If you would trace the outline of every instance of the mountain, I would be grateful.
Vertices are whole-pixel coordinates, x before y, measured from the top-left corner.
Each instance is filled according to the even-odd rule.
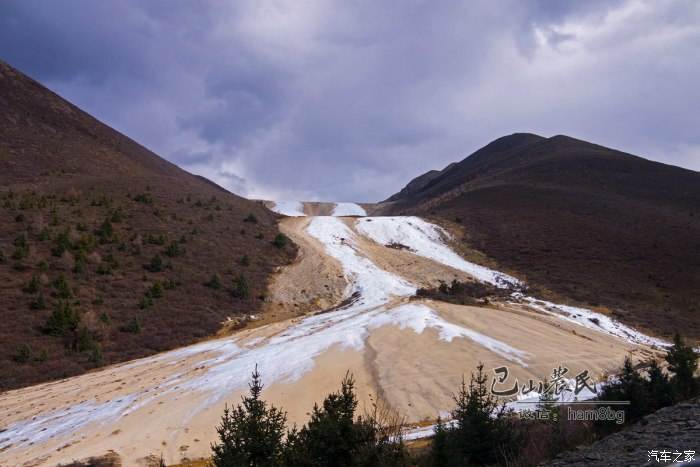
[[[388,214],[417,214],[435,218],[459,234],[464,250],[483,254],[502,268],[528,281],[532,286],[579,303],[605,308],[618,318],[653,333],[669,336],[678,331],[695,339],[700,338],[700,303],[697,299],[700,294],[700,173],[656,162],[562,135],[546,138],[531,134],[514,134],[496,140],[459,162],[438,173],[430,172],[419,177],[378,207],[378,212]]]
[[[255,314],[262,306],[268,278],[277,268],[295,256],[295,245],[277,247],[271,242],[278,233],[278,216],[261,205],[230,193],[210,181],[183,170],[102,123],[7,64],[0,61],[0,281],[2,304],[0,311],[0,390],[76,374],[104,364],[128,360],[190,343],[218,332],[224,320]]]

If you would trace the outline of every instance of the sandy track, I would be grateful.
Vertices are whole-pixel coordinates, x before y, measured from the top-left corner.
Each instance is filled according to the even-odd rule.
[[[315,239],[308,236],[305,231],[310,221],[310,217],[287,217],[280,222],[280,230],[292,239],[299,247],[299,254],[295,262],[274,278],[269,289],[269,302],[266,307],[264,319],[275,321],[329,308],[341,301],[344,295],[347,284],[340,263],[324,253],[324,247]]]
[[[519,304],[485,308],[408,300],[415,287],[453,278],[468,279],[464,271],[406,251],[389,248],[360,235],[352,218],[285,218],[281,229],[301,246],[300,258],[275,279],[270,291],[269,324],[221,338],[73,378],[0,394],[0,465],[51,465],[115,450],[128,466],[143,464],[154,454],[170,462],[206,456],[225,403],[236,403],[256,362],[266,383],[265,398],[288,409],[290,423],[304,423],[313,404],[335,388],[347,370],[355,374],[361,404],[367,405],[378,397],[405,416],[409,423],[432,419],[452,406],[451,396],[461,378],[482,361],[488,370],[505,365],[511,369],[511,377],[541,379],[560,363],[575,371],[587,368],[596,377],[616,368],[626,353],[648,354],[651,350],[606,333]],[[307,311],[321,311],[353,293],[357,296],[355,302],[337,310],[306,317],[296,316]]]

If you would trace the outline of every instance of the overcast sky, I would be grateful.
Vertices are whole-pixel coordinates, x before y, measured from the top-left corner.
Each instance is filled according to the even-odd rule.
[[[389,196],[416,175],[463,158],[495,138],[515,132],[532,132],[546,136],[564,134],[700,171],[700,1],[461,1],[231,1],[0,1],[0,6],[0,57],[95,116],[187,170],[201,174],[242,195],[259,198],[352,201],[376,201]]]

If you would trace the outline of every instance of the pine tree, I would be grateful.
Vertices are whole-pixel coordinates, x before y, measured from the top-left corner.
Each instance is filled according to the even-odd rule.
[[[543,386],[544,388],[539,397],[539,403],[537,407],[538,410],[547,414],[546,420],[551,423],[555,423],[558,422],[559,411],[556,403],[558,398],[555,394],[555,387],[551,387],[547,378],[544,379]]]
[[[242,404],[238,404],[235,409],[225,408],[221,423],[217,428],[220,442],[212,446],[213,453],[212,460],[214,467],[235,467],[240,466],[263,467],[280,465],[283,455],[283,437],[286,421],[286,413],[266,403],[261,397],[263,386],[256,364],[249,387],[250,391],[249,395],[242,397]]]
[[[628,407],[628,420],[635,420],[649,413],[649,398],[646,384],[642,377],[634,366],[630,357],[628,355],[624,361],[621,377],[622,387],[623,392],[626,398],[631,403]]]
[[[237,298],[247,298],[249,295],[249,287],[248,282],[246,278],[243,274],[240,274],[234,282],[233,287],[231,291],[232,295]]]
[[[673,404],[673,388],[667,376],[662,370],[656,360],[652,360],[648,371],[649,381],[648,379],[649,409],[651,411],[655,411],[661,408],[669,406]]]
[[[450,464],[449,460],[453,457],[451,451],[449,432],[446,426],[440,417],[439,417],[434,428],[434,434],[430,450],[429,461],[431,465],[436,467],[449,466]]]
[[[321,406],[315,405],[312,412],[310,421],[300,431],[304,451],[311,464],[315,466],[341,467],[353,465],[353,449],[358,441],[354,423],[354,416],[358,402],[354,393],[354,380],[351,375],[346,375],[341,384],[340,391],[328,395]]]
[[[63,336],[76,331],[80,322],[80,315],[68,302],[62,301],[57,304],[52,313],[49,317],[44,327],[44,332],[54,336]]]
[[[680,400],[684,400],[695,396],[698,392],[698,384],[694,377],[698,364],[698,355],[692,347],[686,344],[680,335],[676,332],[673,345],[669,350],[666,357],[670,371],[674,373],[672,380],[676,396]]]
[[[469,386],[467,387],[463,378],[458,394],[454,398],[457,407],[451,412],[456,425],[452,430],[452,435],[459,448],[459,455],[463,463],[474,465],[489,465],[497,462],[501,446],[507,441],[503,439],[500,420],[505,413],[505,407],[500,405],[497,399],[489,390],[487,384],[488,379],[483,370],[484,366],[481,362],[477,367],[477,373],[471,375]]]

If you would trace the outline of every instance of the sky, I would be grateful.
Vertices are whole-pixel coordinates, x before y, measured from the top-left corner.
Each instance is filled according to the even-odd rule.
[[[239,194],[254,198],[370,202],[385,199],[419,174],[461,159],[496,138],[516,132],[531,132],[546,136],[564,134],[700,172],[700,2],[693,0],[614,1],[596,0],[564,2],[541,0],[458,1],[387,1],[243,0],[235,1],[125,0],[113,1],[73,0],[1,0],[0,5],[0,57],[96,117],[183,168],[206,177]]]

